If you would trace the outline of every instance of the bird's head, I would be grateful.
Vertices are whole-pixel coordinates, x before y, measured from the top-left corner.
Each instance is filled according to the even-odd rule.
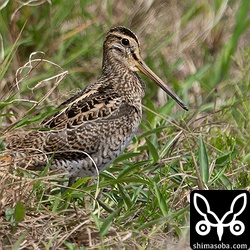
[[[113,62],[107,60],[107,58],[118,63],[124,67],[134,72],[140,71],[142,73],[147,76],[151,79],[179,104],[183,109],[188,110],[187,106],[183,102],[155,73],[149,68],[143,60],[140,54],[140,44],[138,39],[136,35],[130,30],[124,27],[119,26],[111,29],[107,34],[106,39],[104,43],[104,57],[103,66],[108,66],[106,65]]]

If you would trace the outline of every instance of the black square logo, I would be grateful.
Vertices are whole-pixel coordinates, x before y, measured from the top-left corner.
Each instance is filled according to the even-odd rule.
[[[248,249],[250,246],[250,193],[242,190],[199,190],[197,191],[192,191],[190,196],[191,200],[190,207],[190,245],[192,249]]]

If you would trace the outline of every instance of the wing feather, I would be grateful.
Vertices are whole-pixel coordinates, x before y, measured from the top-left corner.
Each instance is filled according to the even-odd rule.
[[[71,98],[59,106],[58,108],[62,108],[61,110],[50,116],[44,120],[41,124],[44,128],[49,128],[59,130],[65,128],[73,128],[81,125],[88,121],[92,121],[109,116],[118,109],[122,102],[122,98],[120,94],[113,91],[113,89],[109,86],[104,86],[100,84],[96,84],[98,85],[91,86],[82,91],[78,95]]]

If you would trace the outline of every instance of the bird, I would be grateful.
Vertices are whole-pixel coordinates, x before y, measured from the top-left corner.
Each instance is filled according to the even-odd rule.
[[[41,123],[39,129],[35,130],[26,130],[10,132],[10,134],[5,136],[3,141],[11,158],[18,166],[33,170],[44,170],[48,163],[50,164],[50,169],[62,171],[69,177],[68,187],[72,185],[77,177],[87,177],[96,176],[112,164],[115,159],[123,152],[133,138],[137,131],[142,119],[142,100],[145,94],[145,84],[137,73],[140,72],[148,77],[161,88],[185,110],[189,109],[180,98],[146,65],[141,56],[140,44],[137,36],[129,29],[122,26],[112,28],[107,32],[103,47],[102,73],[100,78],[60,105],[55,113],[45,118]]]

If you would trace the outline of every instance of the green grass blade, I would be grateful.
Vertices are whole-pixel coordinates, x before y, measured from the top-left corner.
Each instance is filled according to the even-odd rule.
[[[162,194],[157,185],[157,183],[154,183],[154,188],[156,195],[157,200],[159,205],[159,207],[163,215],[166,216],[168,215],[168,207],[163,195]]]
[[[98,216],[93,213],[91,213],[91,217],[92,217],[96,225],[100,232],[101,225],[101,222]]]
[[[158,151],[157,150],[153,144],[152,145],[151,141],[146,138],[145,137],[148,147],[149,153],[153,160],[152,164],[156,163],[159,159]]]
[[[22,202],[19,201],[19,203],[18,201],[15,207],[14,214],[14,218],[16,222],[21,222],[24,218],[25,214],[25,210],[23,205]]]
[[[26,24],[26,22],[25,22],[21,30],[10,51],[2,63],[1,65],[0,63],[0,81],[2,80],[5,74],[9,67],[10,63],[11,62],[14,55],[16,51],[18,46],[17,44],[20,38]]]
[[[21,249],[21,245],[28,233],[28,231],[26,231],[22,233],[21,234],[15,243],[12,248],[13,250],[17,250]]]
[[[199,147],[198,151],[199,157],[199,164],[200,170],[202,181],[206,184],[208,183],[209,177],[209,167],[208,158],[204,142],[203,141],[202,135],[200,133],[199,140]]]
[[[250,1],[248,0],[242,0],[236,18],[236,22],[234,30],[231,37],[225,45],[221,55],[220,55],[218,60],[214,68],[213,72],[209,73],[214,76],[212,77],[211,78],[210,87],[213,88],[220,82],[229,74],[229,70],[232,58],[232,56],[237,48],[238,42],[240,38],[245,31],[249,26],[250,25],[250,21],[248,17],[249,11]]]
[[[117,209],[106,218],[100,228],[100,233],[101,237],[103,237],[107,234],[110,227],[113,221],[113,220],[117,215],[120,211],[120,209]]]
[[[117,185],[121,195],[127,207],[127,211],[128,210],[132,207],[133,203],[129,195],[126,191],[122,186],[122,185],[119,184]]]
[[[125,178],[127,176],[131,176],[131,173],[138,171],[140,171],[141,167],[146,165],[150,163],[149,159],[144,161],[133,163],[133,162],[131,163],[127,163],[128,166],[122,168],[124,169],[120,170],[118,177],[119,181],[121,178]]]

